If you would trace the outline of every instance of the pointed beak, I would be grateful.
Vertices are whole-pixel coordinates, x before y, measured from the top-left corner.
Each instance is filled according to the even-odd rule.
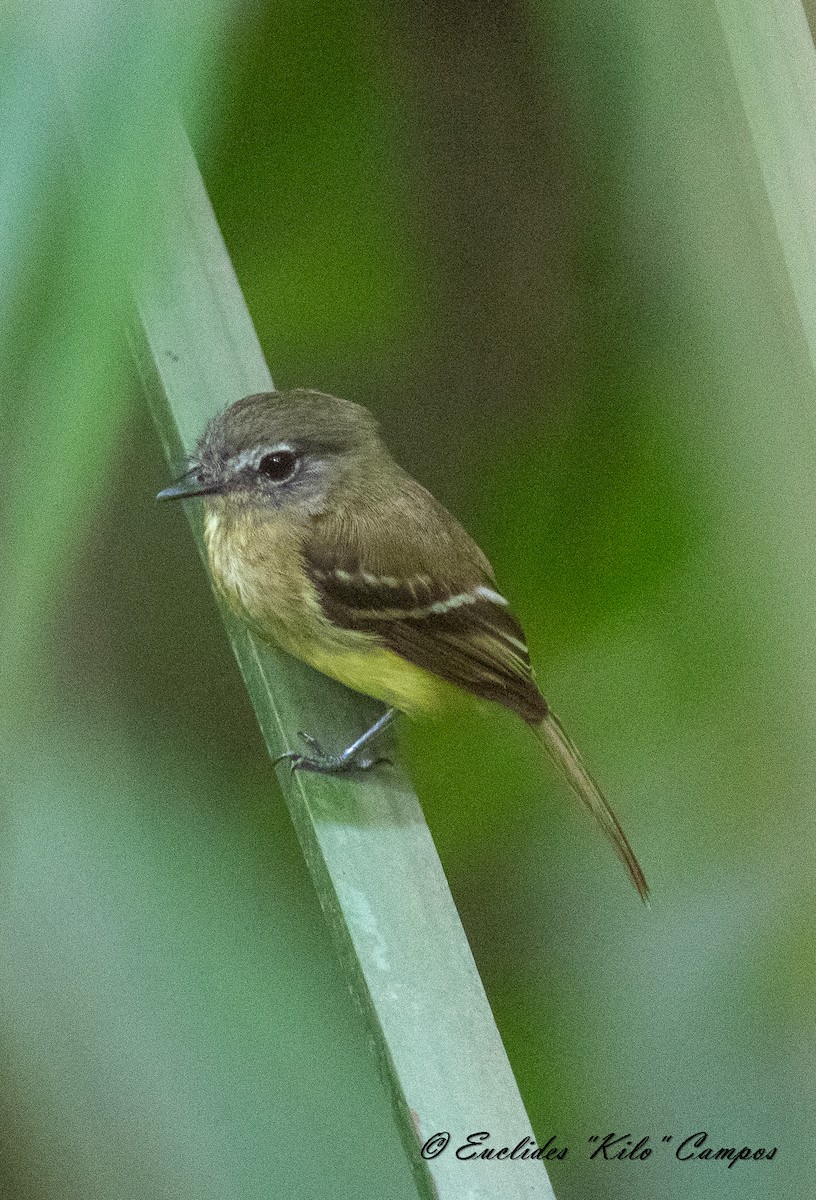
[[[157,502],[174,499],[182,499],[215,493],[218,489],[216,485],[202,482],[199,467],[194,467],[176,480],[168,487],[160,491],[156,497]]]

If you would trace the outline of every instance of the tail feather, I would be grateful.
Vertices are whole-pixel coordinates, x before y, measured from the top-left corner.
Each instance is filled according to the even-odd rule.
[[[549,712],[534,728],[548,755],[576,795],[596,820],[626,867],[641,898],[648,904],[649,888],[644,875],[627,838],[617,818],[585,766],[577,749],[553,712]]]

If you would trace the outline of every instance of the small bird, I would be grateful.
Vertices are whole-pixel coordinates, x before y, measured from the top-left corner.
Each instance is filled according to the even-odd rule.
[[[156,499],[205,498],[205,540],[214,581],[230,606],[263,641],[275,643],[320,671],[388,706],[383,716],[341,753],[327,754],[311,735],[301,734],[310,752],[282,755],[294,768],[330,773],[370,769],[384,760],[367,756],[369,745],[399,711],[412,715],[442,713],[462,692],[509,707],[533,729],[547,753],[612,843],[643,900],[648,898],[648,884],[621,826],[535,681],[524,633],[497,586],[489,560],[451,514],[393,460],[380,437],[374,416],[360,405],[309,389],[248,395],[210,421],[198,443],[190,469]]]

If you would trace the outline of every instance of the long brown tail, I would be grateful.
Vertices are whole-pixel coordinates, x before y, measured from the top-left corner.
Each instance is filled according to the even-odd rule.
[[[540,723],[533,727],[548,755],[576,795],[594,817],[626,867],[641,898],[648,904],[649,887],[624,831],[601,791],[587,770],[577,749],[553,712],[549,711]]]

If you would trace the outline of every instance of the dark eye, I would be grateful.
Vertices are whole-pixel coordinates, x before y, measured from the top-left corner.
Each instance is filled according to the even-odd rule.
[[[298,465],[298,457],[292,450],[277,450],[264,455],[258,463],[258,472],[275,483],[287,482],[294,474]]]

